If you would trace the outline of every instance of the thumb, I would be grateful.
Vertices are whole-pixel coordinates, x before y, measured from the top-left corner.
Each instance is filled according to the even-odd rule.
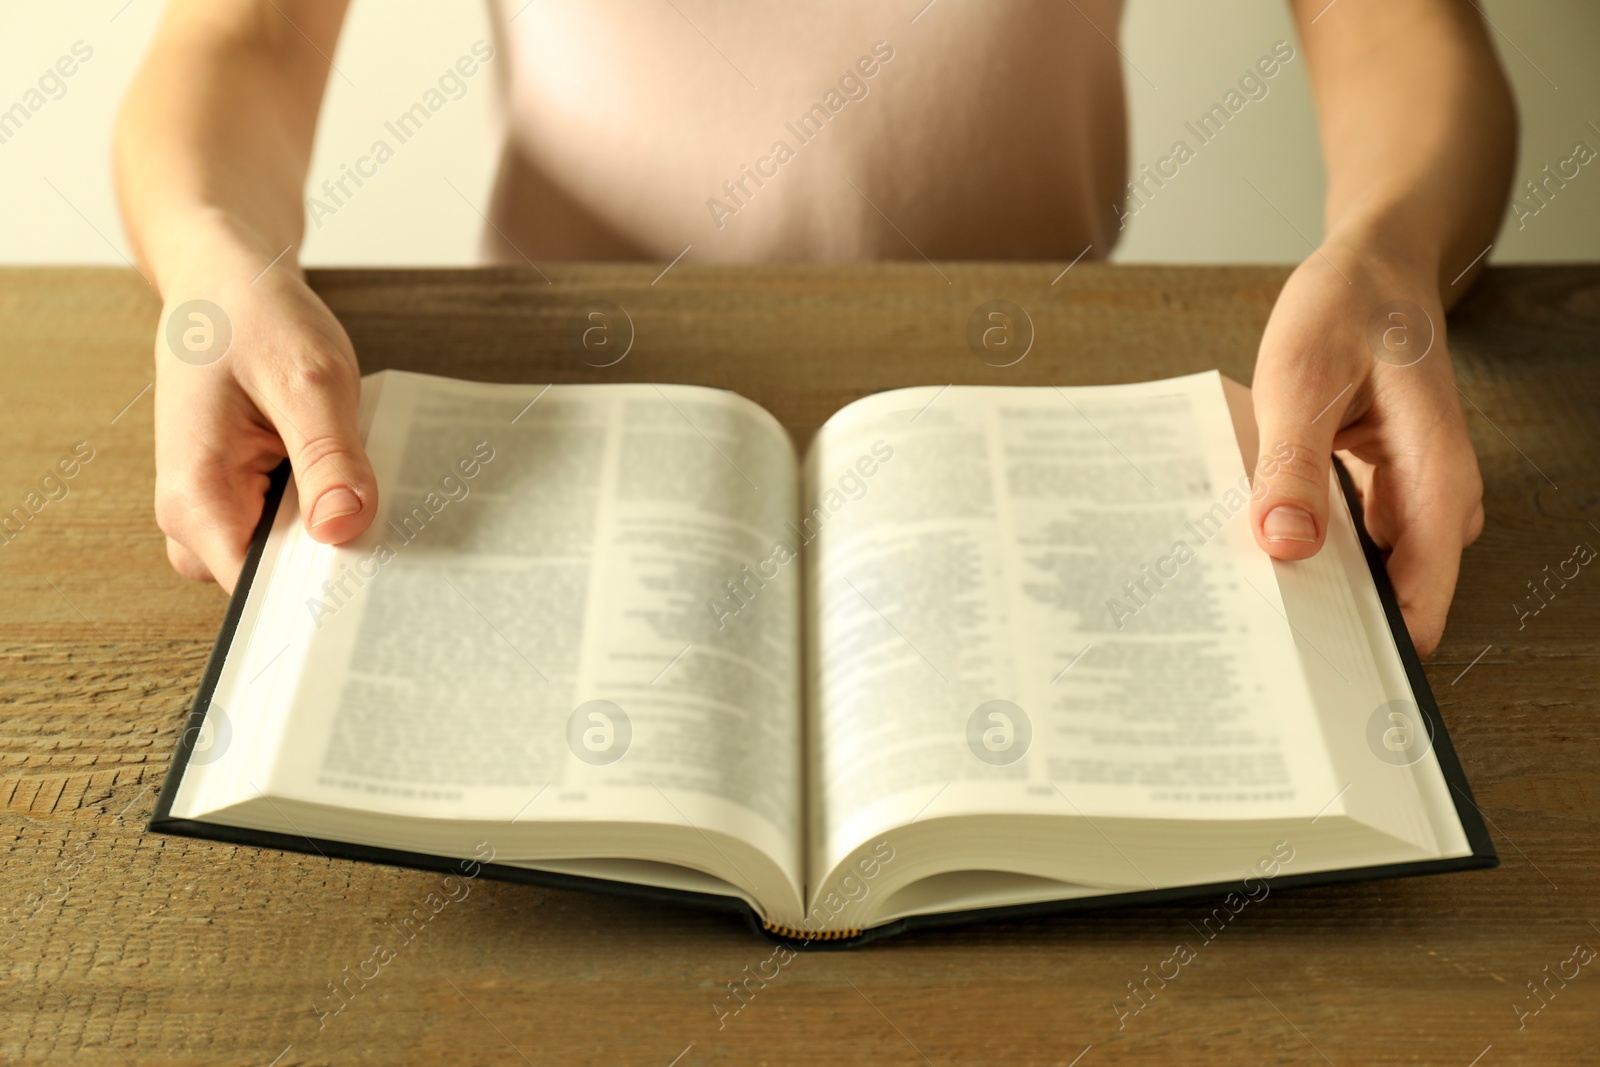
[[[353,365],[314,368],[302,367],[288,375],[289,384],[280,376],[255,392],[263,414],[272,422],[283,442],[294,473],[300,509],[309,534],[325,544],[340,544],[357,536],[371,525],[378,504],[376,480],[357,431],[360,379]]]
[[[1255,486],[1252,495],[1252,528],[1258,545],[1275,559],[1304,560],[1319,552],[1326,534],[1330,507],[1329,481],[1333,444],[1352,390],[1323,380],[1312,370],[1301,365],[1287,375],[1258,375],[1253,401],[1260,434]]]

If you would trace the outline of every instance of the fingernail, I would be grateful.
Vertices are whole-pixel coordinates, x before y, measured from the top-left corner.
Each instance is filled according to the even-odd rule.
[[[308,524],[312,529],[329,522],[359,512],[363,506],[360,499],[350,488],[336,487],[325,492],[313,505]]]
[[[1307,512],[1297,507],[1289,506],[1278,506],[1269,511],[1263,522],[1263,530],[1267,539],[1274,541],[1290,541],[1312,543],[1316,542],[1316,527],[1313,519]]]

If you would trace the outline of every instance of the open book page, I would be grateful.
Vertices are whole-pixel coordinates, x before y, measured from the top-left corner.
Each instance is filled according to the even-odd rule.
[[[901,390],[852,404],[823,427],[808,459],[809,509],[824,505],[825,523],[812,562],[813,865],[825,872],[863,842],[911,822],[982,813],[1086,817],[1100,827],[1120,818],[1206,821],[1310,819],[1339,792],[1270,562],[1250,538],[1246,479],[1217,374],[1134,385],[1056,389],[962,388]],[[878,441],[894,453],[859,499],[829,513],[825,490]]]
[[[1468,844],[1364,556],[1352,515],[1336,477],[1330,474],[1330,522],[1322,551],[1308,560],[1273,564],[1278,586],[1322,724],[1323,737],[1342,787],[1339,797],[1323,814],[1343,814],[1435,855],[1454,856],[1471,853]],[[1222,379],[1243,460],[1254,463],[1259,441],[1249,390],[1233,381]]]
[[[499,834],[503,860],[606,858],[676,862],[667,841],[735,856],[730,840],[768,857],[794,897],[801,880],[799,649],[800,582],[792,567],[761,584],[755,604],[731,617],[707,609],[781,538],[797,507],[797,466],[787,435],[769,414],[732,393],[682,386],[490,386],[387,371],[366,442],[383,495],[372,531],[337,550],[312,542],[294,513],[292,485],[258,585],[266,585],[249,636],[241,633],[216,700],[256,747],[245,773],[218,776],[207,805],[264,795],[301,825],[326,808],[474,827],[518,824],[521,835]],[[628,824],[655,852],[616,845]],[[417,848],[425,844],[407,827],[404,839],[368,843]],[[751,869],[744,883],[771,881]]]

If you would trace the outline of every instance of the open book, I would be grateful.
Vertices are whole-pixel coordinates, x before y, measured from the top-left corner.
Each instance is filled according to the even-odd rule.
[[[494,386],[392,371],[365,379],[360,419],[381,492],[377,519],[363,537],[335,549],[311,540],[280,474],[152,824],[157,830],[402,864],[731,905],[782,937],[834,941],[928,924],[1240,888],[1257,900],[1264,886],[1492,865],[1495,859],[1378,563],[1335,480],[1327,545],[1312,561],[1275,564],[1253,543],[1248,512],[1256,447],[1247,390],[1213,373],[1133,385],[1074,388],[922,387],[866,397],[829,418],[802,461],[776,418],[732,392],[677,385]]]

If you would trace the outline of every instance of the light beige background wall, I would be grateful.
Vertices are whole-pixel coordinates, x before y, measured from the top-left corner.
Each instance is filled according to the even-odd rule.
[[[1250,104],[1128,223],[1116,258],[1127,261],[1281,261],[1302,259],[1321,234],[1322,166],[1304,63],[1284,0],[1129,0],[1123,24],[1126,81],[1131,101],[1133,168],[1166,154],[1184,126],[1220,99],[1254,61],[1280,39],[1296,43],[1297,58],[1272,83],[1268,97]],[[1486,17],[1520,107],[1522,136],[1516,182],[1526,204],[1538,206],[1521,184],[1568,157],[1579,139],[1600,152],[1600,4],[1593,0],[1473,0]],[[1521,229],[1511,212],[1488,258],[1502,262],[1600,259],[1600,163],[1597,159]],[[1337,19],[1342,7],[1402,0],[1334,0],[1318,18]]]
[[[0,148],[0,263],[120,263],[128,253],[107,168],[109,131],[118,101],[160,17],[160,0],[88,0],[52,3],[0,0],[0,112],[13,106],[79,40],[94,53]],[[1321,234],[1321,166],[1303,56],[1298,56],[1224,131],[1129,218],[1116,258],[1127,261],[1284,262],[1303,258]],[[302,258],[309,264],[458,264],[474,262],[497,147],[493,63],[336,211],[308,227]],[[1209,108],[1278,40],[1294,40],[1284,0],[1129,0],[1121,41],[1132,114],[1131,162],[1135,169],[1168,153],[1186,122]],[[485,0],[355,0],[335,62],[307,191],[355,161],[474,41],[491,39]],[[1600,8],[1593,0],[1479,0],[1518,96],[1524,126],[1517,180],[1525,205],[1538,206],[1520,184],[1569,156],[1578,140],[1600,151]],[[1535,216],[1508,220],[1489,257],[1497,262],[1600,259],[1600,169],[1591,163]],[[713,0],[678,0],[701,27],[715,27]],[[1338,19],[1344,6],[1392,0],[1335,0],[1321,18]],[[916,15],[924,0],[896,0]]]

